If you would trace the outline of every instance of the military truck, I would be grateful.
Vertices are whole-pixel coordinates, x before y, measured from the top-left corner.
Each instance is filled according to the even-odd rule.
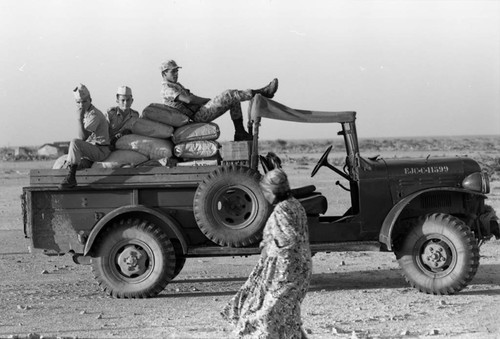
[[[156,296],[181,271],[187,258],[210,256],[242,256],[258,254],[262,230],[272,209],[259,189],[259,181],[262,174],[280,164],[279,156],[263,156],[265,150],[259,150],[259,130],[263,119],[275,119],[300,123],[319,123],[340,126],[339,136],[343,138],[346,153],[344,166],[338,167],[329,163],[330,145],[312,171],[311,178],[323,167],[332,170],[332,185],[335,178],[343,178],[349,185],[337,187],[350,193],[350,207],[338,215],[326,215],[328,199],[312,184],[293,189],[292,193],[302,204],[307,212],[312,252],[353,251],[391,251],[395,253],[403,274],[410,285],[425,293],[438,294],[453,294],[464,288],[473,278],[479,266],[479,246],[481,242],[500,236],[499,226],[493,209],[485,204],[489,190],[489,178],[477,162],[467,157],[411,159],[385,159],[378,157],[365,158],[360,155],[354,112],[322,112],[293,109],[258,95],[249,104],[249,123],[253,136],[253,141],[232,143],[221,150],[222,157],[215,164],[190,166],[89,169],[77,172],[79,186],[73,189],[60,190],[56,187],[66,174],[65,170],[31,170],[29,187],[24,187],[22,197],[25,235],[32,250],[50,255],[72,254],[75,263],[91,265],[95,277],[105,292],[117,298],[139,298]]]

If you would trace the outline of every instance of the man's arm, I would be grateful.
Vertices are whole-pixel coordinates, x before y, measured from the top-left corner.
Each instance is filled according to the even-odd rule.
[[[81,140],[85,140],[89,137],[91,133],[85,129],[84,120],[84,116],[85,112],[82,111],[84,110],[79,109],[77,110],[78,116],[78,134]]]
[[[196,105],[201,106],[207,103],[211,99],[197,96],[193,94],[189,93],[181,93],[177,98],[177,100],[184,103],[188,105]]]

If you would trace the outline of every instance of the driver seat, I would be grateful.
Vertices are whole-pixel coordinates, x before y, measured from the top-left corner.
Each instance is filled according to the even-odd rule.
[[[317,216],[320,214],[325,214],[328,207],[328,203],[326,197],[321,194],[320,192],[316,192],[316,188],[314,185],[302,186],[304,187],[296,188],[291,190],[292,195],[301,203],[305,210],[308,216]]]

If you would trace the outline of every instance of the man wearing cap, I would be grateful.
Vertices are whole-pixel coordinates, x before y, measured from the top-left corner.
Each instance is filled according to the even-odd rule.
[[[234,141],[252,140],[252,136],[244,129],[241,106],[240,102],[252,99],[254,95],[260,94],[268,98],[272,98],[277,90],[278,86],[278,80],[274,79],[266,86],[260,89],[236,90],[227,90],[212,99],[200,97],[193,94],[181,84],[177,82],[178,78],[178,69],[180,68],[174,60],[170,60],[162,63],[160,68],[163,79],[161,92],[164,104],[177,109],[188,116],[196,122],[209,122],[214,120],[229,110],[235,129]]]
[[[109,124],[109,133],[112,145],[122,136],[131,133],[130,128],[133,122],[139,117],[139,113],[131,108],[133,101],[131,88],[126,86],[121,86],[117,89],[116,100],[118,106],[109,108],[106,113]]]
[[[71,188],[77,186],[76,177],[76,171],[79,167],[84,159],[88,160],[92,162],[104,160],[110,153],[108,122],[103,113],[92,105],[92,100],[89,92],[85,85],[79,84],[73,91],[77,107],[78,117],[78,122],[80,139],[73,139],[70,144],[68,152],[67,162],[69,163],[69,173],[59,186],[60,189]]]

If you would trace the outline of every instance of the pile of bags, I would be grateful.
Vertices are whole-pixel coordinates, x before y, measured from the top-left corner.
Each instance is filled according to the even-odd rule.
[[[219,125],[210,122],[208,123],[191,123],[178,128],[174,132],[172,139],[174,145],[174,155],[186,162],[194,163],[198,160],[217,160],[219,157],[220,144],[216,141],[220,135]]]
[[[175,159],[179,161],[191,161],[195,159],[217,159],[220,146],[216,141],[220,134],[219,126],[214,123],[191,123],[188,117],[175,109],[163,104],[152,103],[143,110],[141,117],[129,121],[125,127],[130,130],[133,134],[124,135],[116,141],[115,150],[102,162],[93,163],[92,168],[110,168],[141,164],[146,165],[169,165],[169,159]]]

